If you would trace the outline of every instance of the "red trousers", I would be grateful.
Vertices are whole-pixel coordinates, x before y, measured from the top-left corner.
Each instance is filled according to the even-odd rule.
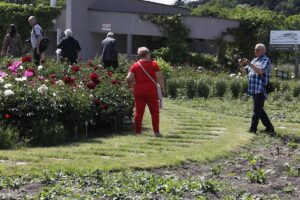
[[[145,107],[147,103],[148,106],[151,114],[152,122],[152,124],[154,133],[159,133],[159,106],[158,99],[156,91],[153,92],[140,94],[135,94],[135,112],[134,116],[136,131],[136,133],[141,134],[143,116],[145,111]]]

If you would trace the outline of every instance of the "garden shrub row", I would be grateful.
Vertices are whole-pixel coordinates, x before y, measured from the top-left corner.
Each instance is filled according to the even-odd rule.
[[[0,60],[0,126],[4,128],[1,131],[12,128],[14,131],[19,133],[21,139],[29,140],[31,145],[52,145],[67,141],[68,138],[73,137],[76,132],[83,133],[92,129],[108,128],[112,130],[124,128],[124,120],[132,117],[133,109],[133,101],[131,92],[126,85],[123,80],[117,79],[118,75],[101,67],[96,61],[90,61],[87,63],[81,63],[75,66],[71,66],[64,64],[59,64],[52,60],[48,61],[41,66],[36,67],[32,67],[31,56],[26,56],[19,60]]]
[[[197,98],[222,97],[226,96],[230,96],[233,98],[239,98],[246,94],[248,89],[248,81],[247,77],[235,76],[230,77],[229,75],[224,74],[216,76],[208,73],[197,76],[178,76],[171,78],[167,80],[167,92],[170,97],[173,98],[181,97],[190,99]],[[275,78],[271,80],[275,90],[276,91],[282,93],[290,93],[294,97],[300,97],[300,83],[296,81],[290,81],[282,80]]]

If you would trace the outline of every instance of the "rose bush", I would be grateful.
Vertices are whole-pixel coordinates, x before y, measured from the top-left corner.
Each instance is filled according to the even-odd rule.
[[[42,65],[37,67],[33,66],[31,57],[27,55],[18,60],[11,60],[7,58],[0,59],[0,104],[1,126],[6,127],[15,127],[20,133],[20,137],[30,139],[30,142],[35,145],[50,145],[65,141],[70,136],[74,135],[77,130],[86,130],[88,127],[101,128],[122,129],[124,118],[132,118],[133,108],[133,99],[130,91],[123,80],[118,80],[116,75],[111,71],[108,71],[92,61],[85,63],[81,63],[75,66],[70,66],[63,64],[57,63],[53,60],[49,60]]]

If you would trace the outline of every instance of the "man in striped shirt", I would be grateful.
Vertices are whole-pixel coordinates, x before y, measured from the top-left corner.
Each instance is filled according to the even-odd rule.
[[[254,104],[252,120],[251,125],[249,132],[256,133],[259,120],[260,119],[266,128],[265,132],[266,132],[272,136],[276,135],[274,128],[267,114],[264,109],[264,103],[267,96],[266,87],[269,82],[270,78],[271,70],[271,64],[270,60],[266,55],[266,48],[264,44],[257,44],[255,47],[255,54],[256,58],[254,58],[251,62],[245,58],[241,58],[240,63],[240,69],[243,74],[248,73],[248,94],[252,96]]]

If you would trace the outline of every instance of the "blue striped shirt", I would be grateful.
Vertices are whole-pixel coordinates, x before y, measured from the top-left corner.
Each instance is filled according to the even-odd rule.
[[[264,71],[263,75],[260,75],[255,72],[250,66],[247,66],[249,72],[248,75],[248,94],[251,95],[257,94],[261,93],[267,96],[266,90],[266,86],[269,82],[271,73],[271,62],[269,58],[265,55],[262,56],[258,58],[256,58],[251,61],[252,64],[258,67]]]

